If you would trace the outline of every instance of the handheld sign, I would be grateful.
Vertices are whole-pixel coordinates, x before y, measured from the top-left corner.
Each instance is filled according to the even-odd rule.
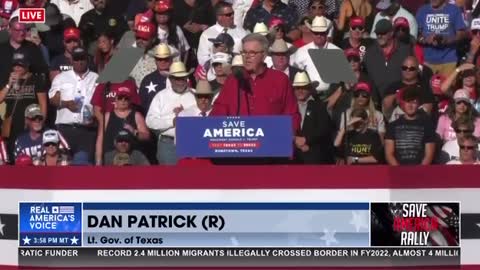
[[[115,83],[120,83],[128,79],[131,72],[134,68],[138,61],[143,55],[143,50],[139,48],[130,48],[121,48],[118,52],[114,53],[112,58],[106,65],[104,70],[100,73],[96,83],[104,83],[108,82]]]
[[[248,117],[181,117],[177,118],[176,127],[176,149],[178,157],[205,157],[209,158],[230,157],[291,157],[293,150],[293,138],[292,121],[290,116],[252,116]]]

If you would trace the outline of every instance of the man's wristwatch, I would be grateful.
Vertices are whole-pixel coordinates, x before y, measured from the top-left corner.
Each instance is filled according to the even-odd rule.
[[[353,157],[353,162],[354,164],[358,164],[359,162],[359,157]]]

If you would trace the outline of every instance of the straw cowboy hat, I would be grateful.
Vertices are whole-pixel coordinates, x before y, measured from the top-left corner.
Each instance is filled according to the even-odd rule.
[[[316,16],[313,20],[311,24],[310,24],[307,22],[305,23],[310,30],[314,32],[324,32],[328,31],[330,27],[329,23],[325,17],[324,16],[318,17],[320,16]]]
[[[178,77],[186,77],[192,74],[192,71],[187,71],[185,66],[183,62],[178,61],[172,63],[169,70],[169,76]]]
[[[235,55],[233,58],[232,62],[232,66],[235,67],[243,67],[244,63],[243,62],[243,57],[240,55]]]
[[[178,53],[176,52],[172,53],[172,52],[168,44],[162,43],[161,43],[157,45],[154,52],[154,57],[163,59],[166,58],[172,58],[176,57]]]
[[[197,84],[196,88],[194,92],[194,95],[212,95],[214,94],[211,87],[210,83],[206,80],[199,80]]]
[[[319,84],[320,83],[316,81],[312,82],[309,77],[307,73],[308,72],[302,71],[298,72],[297,72],[294,78],[293,84],[293,87],[299,87],[310,86],[313,88],[317,88]]]
[[[270,47],[269,50],[269,54],[280,53],[285,53],[289,55],[292,55],[296,50],[296,48],[292,46],[290,47],[288,47],[287,43],[282,39],[276,39]]]
[[[266,24],[262,22],[259,23],[256,23],[255,27],[254,25],[253,33],[257,33],[262,35],[265,36],[269,34],[269,30]]]

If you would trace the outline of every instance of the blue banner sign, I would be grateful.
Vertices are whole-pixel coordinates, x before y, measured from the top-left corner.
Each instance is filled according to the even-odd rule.
[[[293,139],[292,122],[290,116],[255,116],[251,117],[178,117],[176,124],[176,144],[177,156],[182,157],[291,157],[293,148]]]

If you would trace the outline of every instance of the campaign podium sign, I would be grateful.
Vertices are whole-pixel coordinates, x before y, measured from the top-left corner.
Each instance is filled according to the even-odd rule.
[[[193,157],[213,158],[228,157],[288,157],[292,156],[293,148],[293,134],[292,121],[290,116],[250,116],[242,117],[178,117],[176,121],[176,146],[177,156],[182,158]]]

